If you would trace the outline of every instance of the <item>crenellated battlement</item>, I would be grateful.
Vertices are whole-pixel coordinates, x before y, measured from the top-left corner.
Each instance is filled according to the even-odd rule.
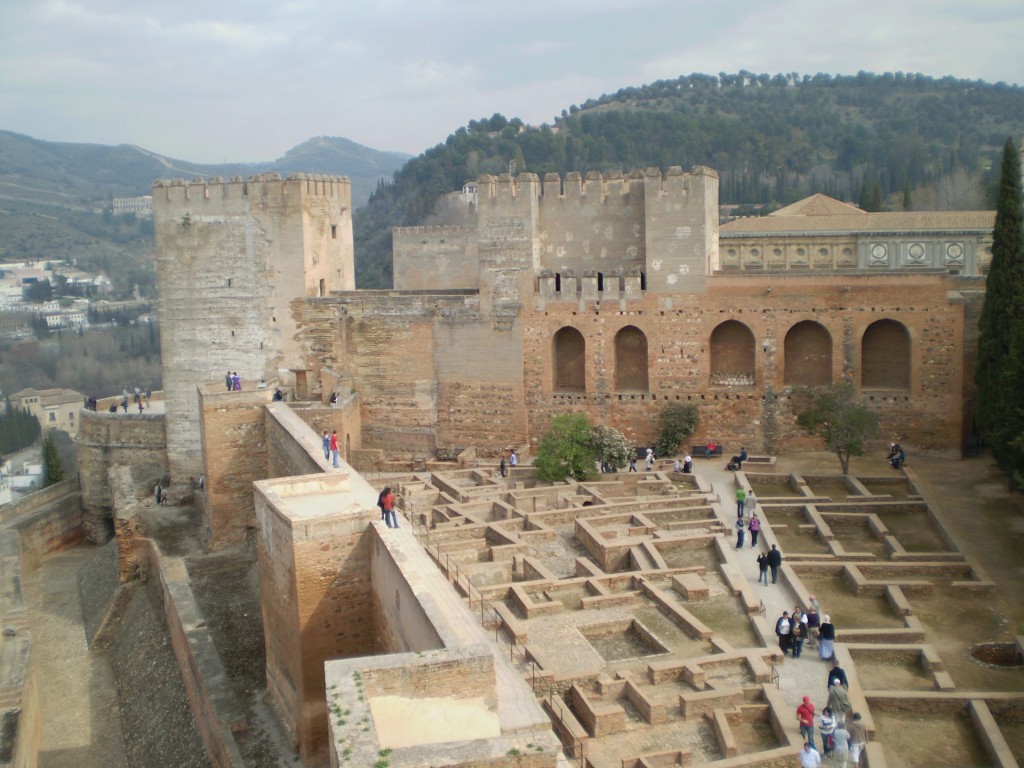
[[[678,166],[672,166],[664,174],[657,168],[638,169],[626,174],[616,170],[605,174],[593,171],[583,175],[577,172],[569,172],[563,177],[556,173],[545,174],[543,181],[534,173],[523,173],[513,177],[509,174],[493,175],[482,175],[477,182],[478,201],[482,204],[489,200],[537,197],[549,203],[558,200],[584,200],[589,203],[611,201],[641,194],[652,195],[688,197],[697,185],[703,187],[707,178],[718,179],[717,171],[704,166],[696,166],[688,173]]]
[[[265,173],[247,177],[236,176],[225,179],[221,177],[185,179],[156,179],[152,186],[154,201],[187,202],[218,199],[223,200],[261,197],[310,196],[322,196],[346,201],[351,199],[351,183],[348,177],[316,174],[294,173],[284,178],[278,173]]]

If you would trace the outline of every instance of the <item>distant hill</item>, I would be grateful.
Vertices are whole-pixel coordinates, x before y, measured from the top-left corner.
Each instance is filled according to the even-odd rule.
[[[274,161],[210,165],[169,158],[133,145],[114,146],[43,141],[7,131],[0,131],[0,260],[10,261],[37,258],[73,258],[85,268],[101,269],[110,275],[116,287],[123,290],[139,284],[144,295],[154,293],[152,261],[153,243],[151,222],[133,217],[111,217],[108,210],[112,198],[149,194],[153,179],[206,176],[245,176],[274,170],[283,174],[299,171],[349,176],[353,184],[353,206],[363,205],[382,179],[388,179],[410,156],[401,153],[376,151],[340,137],[317,137],[296,146]]]
[[[1024,87],[905,73],[830,75],[740,73],[694,74],[620,91],[568,107],[552,125],[532,127],[498,114],[460,127],[445,141],[404,165],[391,184],[381,186],[355,218],[357,284],[361,287],[384,287],[391,283],[391,227],[429,221],[438,195],[454,190],[483,173],[503,174],[514,160],[516,172],[627,171],[635,168],[706,165],[719,171],[721,203],[745,206],[750,211],[779,207],[818,191],[869,209],[961,209],[985,207],[988,174],[1006,139],[1024,132]]]

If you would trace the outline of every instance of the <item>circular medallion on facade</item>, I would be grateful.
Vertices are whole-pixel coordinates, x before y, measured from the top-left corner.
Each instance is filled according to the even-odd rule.
[[[946,249],[947,260],[952,261],[958,261],[962,260],[963,254],[963,246],[959,243],[950,243]]]
[[[871,254],[874,260],[885,260],[887,256],[887,247],[883,244],[879,243],[872,246],[871,250]]]
[[[911,259],[915,261],[920,261],[923,259],[925,252],[924,246],[920,243],[912,243],[908,249],[908,254]]]

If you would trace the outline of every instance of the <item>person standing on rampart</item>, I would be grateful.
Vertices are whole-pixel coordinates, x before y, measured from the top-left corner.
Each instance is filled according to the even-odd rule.
[[[339,447],[337,431],[335,429],[331,435],[329,443],[329,448],[333,458],[333,468],[340,468],[340,464]]]
[[[323,430],[322,439],[322,446],[325,458],[325,460],[330,460],[331,455],[330,452],[330,437],[327,430]]]
[[[385,523],[390,528],[399,528],[395,511],[395,496],[390,487],[385,487],[382,497],[380,501]]]
[[[782,554],[777,548],[776,544],[772,544],[770,550],[767,554],[768,563],[771,570],[772,580],[773,584],[777,583],[778,570],[782,562]]]

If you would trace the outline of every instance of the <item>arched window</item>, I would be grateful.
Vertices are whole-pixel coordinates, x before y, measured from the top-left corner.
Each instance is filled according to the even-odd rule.
[[[716,327],[712,332],[710,345],[711,355],[711,384],[725,386],[749,386],[755,384],[755,344],[754,335],[746,325],[737,321],[729,320]]]
[[[864,332],[861,345],[861,384],[864,389],[910,389],[911,351],[910,335],[905,326],[897,321],[885,319],[871,324]]]
[[[827,329],[819,323],[812,321],[803,321],[794,325],[785,336],[784,384],[796,386],[810,386],[829,385],[832,380],[832,338]]]
[[[645,334],[634,326],[625,326],[615,335],[615,389],[619,392],[649,392],[648,365],[648,346]]]
[[[553,383],[553,390],[559,392],[585,392],[585,339],[577,329],[570,327],[564,327],[555,333],[553,341],[553,356],[552,367],[554,372]]]

